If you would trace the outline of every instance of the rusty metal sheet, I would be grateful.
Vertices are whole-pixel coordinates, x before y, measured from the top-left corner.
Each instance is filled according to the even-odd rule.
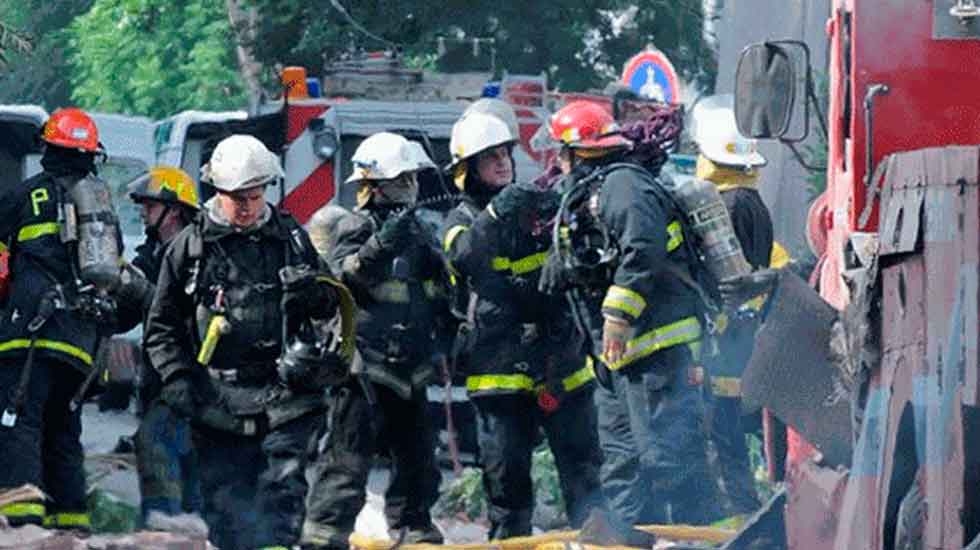
[[[833,465],[849,464],[851,454],[851,431],[848,399],[834,399],[840,388],[836,371],[828,357],[831,326],[837,318],[837,312],[800,278],[789,272],[784,272],[771,300],[771,306],[765,322],[758,332],[752,357],[742,377],[743,400],[747,408],[766,407],[785,423],[793,427],[819,449],[827,463]]]
[[[788,494],[786,510],[787,547],[791,549],[820,550],[829,550],[834,548],[834,539],[838,524],[843,517],[842,503],[847,482],[847,470],[841,469],[823,468],[806,459],[787,473]]]
[[[899,253],[906,253],[914,251],[918,243],[922,204],[925,196],[925,158],[921,151],[891,155],[887,160],[882,191],[880,214],[880,252],[882,256]]]

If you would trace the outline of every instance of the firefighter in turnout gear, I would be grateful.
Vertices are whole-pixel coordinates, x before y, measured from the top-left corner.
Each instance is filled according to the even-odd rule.
[[[134,437],[140,486],[142,517],[145,522],[150,512],[154,510],[170,515],[185,513],[200,513],[202,504],[197,459],[192,443],[190,423],[159,398],[162,383],[158,374],[144,357],[138,381],[139,408],[142,416],[140,427]],[[145,227],[146,239],[136,250],[137,255],[132,263],[150,282],[141,296],[134,296],[148,311],[166,247],[182,229],[191,223],[199,210],[198,194],[194,180],[181,169],[167,166],[155,166],[129,184],[129,197],[142,207],[141,216]]]
[[[490,540],[531,534],[533,499],[530,474],[532,453],[542,427],[555,458],[569,523],[578,528],[599,499],[598,470],[601,461],[596,433],[592,370],[585,360],[583,341],[564,302],[539,293],[538,280],[550,241],[546,224],[557,207],[558,193],[535,185],[514,183],[514,163],[510,153],[517,139],[503,120],[481,112],[466,113],[454,126],[451,139],[453,181],[462,192],[460,204],[448,214],[443,233],[443,248],[454,275],[459,315],[465,319],[457,347],[465,349],[463,365],[468,393],[477,411],[478,440],[484,485],[489,500]]]
[[[304,471],[311,442],[323,423],[324,395],[318,372],[308,371],[309,363],[289,356],[298,335],[312,333],[323,338],[347,292],[322,264],[305,231],[290,216],[265,202],[265,188],[284,176],[277,157],[252,136],[233,135],[219,142],[201,175],[217,194],[203,205],[201,215],[172,241],[163,256],[158,285],[146,322],[144,346],[151,363],[162,378],[161,400],[192,423],[193,448],[197,449],[205,516],[212,543],[223,549],[283,548],[298,543],[307,489]],[[324,356],[328,371],[346,360],[353,351],[345,348]]]
[[[700,151],[696,166],[696,178],[716,184],[730,214],[736,235],[746,258],[754,271],[769,267],[773,241],[773,227],[771,217],[757,189],[759,169],[767,161],[756,149],[756,142],[740,135],[737,129],[730,94],[705,98],[693,110],[693,135]],[[759,325],[757,308],[749,301],[719,324],[719,333],[716,337],[718,350],[704,359],[711,378],[712,398],[712,439],[717,450],[723,484],[732,514],[748,514],[759,508],[745,437],[745,418],[741,413],[740,378],[751,356],[756,331]]]
[[[0,506],[0,513],[12,525],[31,523],[81,530],[89,529],[81,437],[80,391],[95,371],[93,361],[100,341],[115,323],[114,291],[117,287],[121,238],[106,184],[96,176],[96,159],[103,154],[95,124],[87,114],[75,107],[57,110],[44,125],[41,138],[45,147],[41,161],[43,172],[23,182],[6,184],[0,194],[0,241],[10,244],[11,288],[0,321],[0,410],[4,411],[0,429],[0,491],[29,483],[40,487],[50,498],[45,502],[16,503]]]
[[[658,180],[659,168],[666,159],[665,151],[657,164],[630,162],[631,142],[619,134],[613,117],[596,103],[575,100],[554,114],[550,122],[551,137],[561,144],[559,162],[565,176],[563,202],[554,236],[555,246],[542,282],[550,291],[567,290],[576,316],[589,332],[599,387],[596,391],[599,437],[604,457],[600,476],[608,510],[591,515],[583,529],[583,540],[608,544],[612,541],[589,538],[611,524],[624,527],[617,543],[646,546],[651,542],[626,526],[655,523],[708,524],[715,495],[707,461],[702,384],[693,359],[702,335],[697,294],[685,283],[694,267],[682,226],[683,216]]]
[[[446,345],[445,330],[437,330],[449,320],[445,271],[436,236],[419,220],[420,211],[414,207],[418,192],[417,171],[436,168],[420,145],[394,133],[381,132],[364,139],[353,156],[353,173],[345,183],[359,185],[356,208],[336,222],[331,248],[321,250],[354,294],[358,306],[357,339],[363,389],[353,383],[335,389],[331,397],[330,432],[325,449],[316,466],[316,482],[310,496],[303,542],[318,548],[346,548],[358,514],[365,502],[367,480],[375,451],[382,451],[391,459],[391,480],[385,495],[385,516],[393,537],[404,542],[442,543],[442,535],[432,523],[429,510],[437,499],[440,475],[436,465],[434,429],[427,412],[426,386],[432,381]]]

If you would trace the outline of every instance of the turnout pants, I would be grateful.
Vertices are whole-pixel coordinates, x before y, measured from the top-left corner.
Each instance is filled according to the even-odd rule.
[[[564,396],[558,410],[546,415],[537,404],[535,396],[529,393],[471,397],[477,411],[478,440],[483,470],[484,486],[489,500],[490,540],[530,535],[534,499],[531,477],[532,455],[539,431],[543,427],[555,459],[568,518],[571,525],[578,528],[599,500],[599,468],[601,460],[596,432],[596,415],[592,400],[592,390],[591,386]]]
[[[202,492],[204,499],[204,518],[209,528],[211,542],[223,550],[251,550],[258,548],[297,544],[304,515],[304,502],[308,486],[304,475],[311,442],[322,422],[322,412],[312,412],[279,426],[260,436],[244,436],[195,424],[193,428],[193,444],[198,453]]]
[[[602,487],[610,511],[630,525],[678,523],[705,524],[721,518],[716,479],[708,464],[703,386],[689,378],[692,362],[687,346],[676,346],[658,352],[642,366],[636,365],[612,372],[610,387],[597,387],[595,399],[598,411],[599,438],[604,456],[601,472]]]
[[[756,493],[749,455],[744,424],[746,419],[741,412],[741,400],[736,397],[725,397],[714,395],[711,399],[711,436],[718,455],[718,463],[725,493],[728,498],[729,512],[735,514],[747,514],[755,511],[761,506]]]
[[[415,392],[410,399],[403,399],[386,386],[371,383],[378,400],[377,410],[369,404],[361,388],[353,382],[331,390],[326,438],[321,445],[322,450],[314,467],[314,480],[307,506],[307,518],[303,530],[303,543],[314,547],[331,548],[346,548],[358,514],[364,506],[367,480],[375,451],[382,451],[388,455],[392,465],[391,480],[385,495],[385,515],[390,530],[431,528],[430,509],[437,499],[440,476],[434,457],[435,443],[431,422],[426,415],[426,398],[424,392]]]
[[[86,499],[86,486],[83,449],[81,443],[81,409],[71,412],[68,404],[83,381],[84,375],[71,366],[46,357],[38,353],[35,358],[23,408],[13,428],[0,427],[0,490],[15,488],[25,484],[34,484],[51,497],[46,506],[44,502],[12,504],[0,508],[0,515],[4,515],[13,526],[26,523],[45,524],[53,527],[89,529]],[[5,360],[0,363],[0,410],[6,409],[10,403],[21,374],[23,360]]]
[[[150,403],[145,410],[135,440],[141,498],[141,510],[144,523],[151,511],[157,511],[170,515],[185,513],[201,513],[202,501],[198,458],[192,440],[191,424],[163,402],[157,400]]]

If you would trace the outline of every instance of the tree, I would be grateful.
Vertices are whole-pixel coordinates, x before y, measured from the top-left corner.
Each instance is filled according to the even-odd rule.
[[[410,59],[431,58],[437,49],[438,37],[451,46],[435,65],[448,71],[489,67],[490,50],[485,43],[474,60],[471,42],[472,38],[493,38],[497,72],[547,74],[552,85],[568,91],[600,87],[617,76],[625,60],[648,44],[654,44],[672,59],[684,78],[710,90],[716,70],[714,56],[702,38],[702,0],[564,0],[560,2],[449,0],[442,2],[414,0],[251,0],[259,13],[253,50],[257,59],[268,67],[278,64],[301,64],[317,74],[325,63],[353,50],[375,50],[399,46]]]
[[[210,0],[96,0],[89,11],[75,19],[70,28],[72,98],[85,108],[102,111],[142,115],[161,118],[186,109],[220,110],[241,108],[245,101],[242,81],[238,74],[234,48],[235,44],[225,4]]]
[[[0,74],[0,103],[33,103],[41,105],[50,110],[70,103],[70,85],[68,81],[67,50],[68,37],[65,28],[77,15],[86,12],[92,4],[92,0],[61,0],[54,2],[47,0],[0,0],[0,19],[6,23],[8,29],[18,29],[15,35],[30,42],[30,48],[17,47],[16,42],[10,50],[3,44],[7,61]]]

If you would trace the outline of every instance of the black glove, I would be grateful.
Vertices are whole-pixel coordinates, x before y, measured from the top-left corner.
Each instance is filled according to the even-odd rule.
[[[537,209],[537,202],[547,194],[533,185],[517,183],[513,183],[508,185],[493,198],[490,205],[495,218],[502,221],[516,221],[520,218]]]
[[[409,213],[399,214],[391,216],[383,223],[377,234],[377,238],[382,247],[400,249],[410,244],[413,235],[414,225],[414,216],[410,211]]]
[[[779,269],[762,269],[743,276],[729,278],[719,282],[718,288],[723,304],[729,308],[735,309],[750,300],[773,289],[778,279]]]
[[[558,295],[572,288],[574,282],[571,271],[563,265],[561,256],[553,251],[549,252],[539,278],[538,288],[542,293],[550,295]]]
[[[149,281],[146,276],[141,270],[129,263],[125,263],[120,272],[120,284],[115,290],[114,296],[119,303],[138,304],[145,311],[149,306],[152,301],[155,288],[154,283]]]
[[[193,417],[204,402],[206,393],[205,387],[210,381],[202,376],[197,376],[189,369],[184,369],[173,374],[163,386],[160,396],[161,400],[181,415],[185,417]]]
[[[281,306],[283,312],[288,316],[296,319],[319,318],[332,313],[333,307],[332,295],[331,290],[316,280],[318,272],[306,265],[288,266],[279,269],[279,277],[283,287]]]

